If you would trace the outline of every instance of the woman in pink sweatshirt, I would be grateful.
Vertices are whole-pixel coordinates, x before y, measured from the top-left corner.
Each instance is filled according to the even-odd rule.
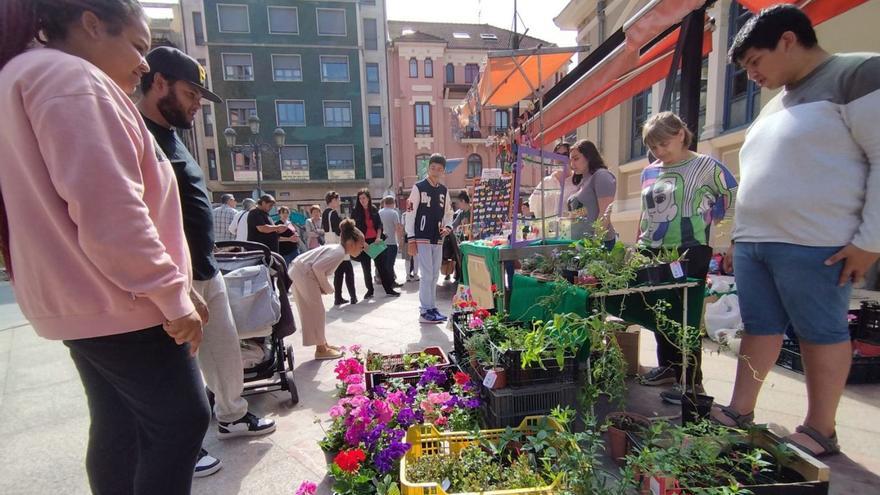
[[[138,0],[4,0],[0,6],[0,31],[5,37],[0,49],[0,104],[6,118],[0,121],[0,245],[18,303],[36,332],[46,338],[64,341],[79,372],[89,403],[91,424],[86,466],[93,493],[189,493],[194,465],[210,415],[193,356],[201,339],[203,315],[191,298],[191,275],[174,172],[129,98],[148,67],[144,58],[150,47],[150,31]],[[46,47],[32,47],[36,39]]]

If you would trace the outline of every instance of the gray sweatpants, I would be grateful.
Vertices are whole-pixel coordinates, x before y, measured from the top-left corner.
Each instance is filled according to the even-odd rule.
[[[206,302],[209,314],[208,322],[204,327],[203,339],[198,352],[198,362],[206,384],[215,396],[214,412],[219,422],[231,422],[240,419],[247,413],[249,403],[241,396],[243,388],[243,365],[241,356],[239,338],[229,304],[226,288],[222,275],[218,272],[212,279],[204,281],[193,281],[193,286]]]
[[[420,309],[421,312],[436,308],[436,288],[442,261],[442,245],[436,244],[419,243],[417,246],[417,254],[416,259],[418,266],[420,281],[419,289]]]

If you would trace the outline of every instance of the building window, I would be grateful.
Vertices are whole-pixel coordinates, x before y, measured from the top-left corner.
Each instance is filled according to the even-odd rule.
[[[424,63],[424,73],[426,78],[433,78],[433,63],[432,59],[428,58],[427,58]]]
[[[635,159],[643,157],[647,154],[647,149],[642,138],[642,127],[648,117],[651,113],[651,88],[640,93],[633,97],[632,102],[632,110],[631,137],[629,151],[629,155],[630,159]]]
[[[317,26],[318,34],[324,36],[347,36],[346,17],[346,11],[343,9],[335,9],[317,8]]]
[[[306,126],[304,105],[304,101],[288,100],[276,100],[276,125],[280,127],[299,127]]]
[[[282,180],[301,180],[306,181],[310,180],[308,152],[308,147],[304,145],[293,145],[291,146],[285,146],[281,148],[281,176]]]
[[[205,45],[205,38],[203,21],[201,12],[192,12],[192,17],[194,36],[196,46],[197,45]]]
[[[320,56],[321,72],[322,81],[327,82],[349,82],[349,61],[347,56]]]
[[[760,88],[753,82],[749,80],[746,70],[733,63],[727,65],[725,91],[724,119],[723,126],[725,130],[734,129],[744,126],[753,121],[760,107]],[[738,32],[752,15],[750,11],[735,1],[731,3],[728,38],[728,46],[730,45]]]
[[[448,84],[452,84],[455,82],[455,78],[454,65],[451,63],[447,63],[445,67],[445,82]]]
[[[218,175],[217,164],[216,153],[214,149],[206,149],[208,164],[209,180],[218,180]]]
[[[382,137],[381,106],[369,106],[368,109],[369,137]]]
[[[509,113],[505,110],[495,110],[495,124],[494,131],[496,134],[501,133],[506,133],[509,126]]]
[[[355,179],[354,152],[354,145],[326,145],[328,176],[328,180],[348,180]]]
[[[708,57],[703,57],[702,62],[699,103],[699,118],[696,130],[701,131],[705,124],[706,109],[707,101],[708,75]],[[682,114],[680,107],[681,97],[681,72],[679,70],[674,81],[673,89],[671,97],[670,110],[680,115]]]
[[[373,18],[363,18],[363,29],[365,45],[365,49],[370,50],[378,50],[377,20]]]
[[[479,78],[479,64],[465,64],[465,84],[471,84]]]
[[[235,171],[256,171],[256,165],[255,160],[252,159],[253,155],[249,153],[234,153],[234,162],[233,166]]]
[[[417,102],[414,107],[415,117],[415,136],[432,136],[431,113],[431,107],[430,103],[422,102]]]
[[[418,78],[418,63],[415,57],[409,59],[409,77],[412,78]]]
[[[472,154],[468,157],[467,164],[467,177],[470,178],[480,177],[482,173],[482,157],[478,154]]]
[[[428,168],[430,156],[429,154],[420,154],[416,156],[416,169],[417,177],[422,178],[426,177],[427,175]]]
[[[235,54],[223,53],[221,57],[224,69],[224,80],[231,81],[254,81],[252,54]]]
[[[370,94],[379,94],[380,92],[379,65],[376,63],[366,63],[366,72],[367,92]]]
[[[248,5],[233,5],[225,4],[223,5],[217,5],[218,18],[219,22],[219,31],[226,33],[250,33],[248,9]]]
[[[301,55],[292,55],[272,54],[271,57],[274,81],[303,81]]]
[[[257,116],[256,100],[227,100],[228,120],[230,126],[247,126],[248,124],[247,119],[252,116]]]
[[[324,115],[324,127],[352,127],[352,122],[351,101],[323,101]]]
[[[384,154],[382,148],[371,148],[371,177],[374,179],[380,179],[384,178]]]
[[[203,121],[204,133],[206,137],[214,137],[214,120],[212,112],[212,106],[209,104],[203,104],[202,107],[202,113]]]
[[[268,6],[269,32],[272,34],[299,34],[298,19],[298,9],[294,7]]]

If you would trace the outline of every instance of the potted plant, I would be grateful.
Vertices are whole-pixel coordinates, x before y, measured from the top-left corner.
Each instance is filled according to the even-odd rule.
[[[609,453],[612,458],[618,465],[623,466],[625,463],[625,457],[630,451],[632,444],[629,439],[629,435],[634,434],[638,435],[641,434],[650,427],[651,423],[647,417],[636,413],[623,411],[611,412],[606,416]]]
[[[485,359],[489,354],[489,337],[486,332],[474,332],[472,335],[465,340],[464,346],[468,354],[469,364],[471,368],[476,374],[480,374],[481,367],[479,365],[481,359]]]

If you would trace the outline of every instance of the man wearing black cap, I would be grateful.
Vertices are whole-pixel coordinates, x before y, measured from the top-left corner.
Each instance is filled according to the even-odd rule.
[[[225,285],[213,255],[214,241],[212,205],[207,193],[203,172],[175,132],[173,128],[190,129],[203,97],[219,104],[221,99],[205,87],[205,69],[192,58],[175,48],[161,47],[153,50],[146,56],[151,71],[143,76],[141,83],[143,99],[137,104],[147,126],[171,162],[177,179],[182,206],[185,233],[191,256],[194,288],[206,303],[209,317],[204,326],[204,337],[198,359],[206,383],[215,396],[215,412],[218,422],[218,437],[222,439],[238,436],[268,434],[276,429],[273,421],[259,418],[248,411],[248,404],[241,396],[243,385],[243,370],[239,340],[229,305]],[[221,463],[202,450],[193,475],[198,477],[212,474],[219,469]]]

